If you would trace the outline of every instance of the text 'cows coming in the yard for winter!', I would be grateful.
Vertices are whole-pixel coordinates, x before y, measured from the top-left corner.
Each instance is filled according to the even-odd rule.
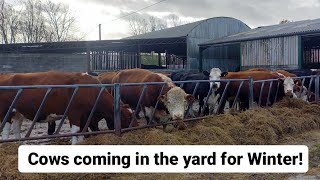
[[[97,146],[76,146],[64,151],[55,151],[51,150],[47,151],[32,148],[25,152],[21,152],[19,165],[19,169],[23,171],[26,165],[30,169],[37,169],[41,172],[41,168],[47,166],[60,168],[66,172],[72,172],[76,171],[87,172],[282,172],[281,169],[286,171],[297,172],[308,170],[308,148],[305,146],[286,147],[286,146],[200,146],[152,146],[148,145],[136,146],[129,146],[110,146],[113,148],[108,148]]]

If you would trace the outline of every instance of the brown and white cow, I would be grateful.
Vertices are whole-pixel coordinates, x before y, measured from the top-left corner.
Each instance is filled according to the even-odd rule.
[[[302,79],[295,79],[294,81],[294,85],[292,90],[293,94],[293,97],[296,98],[300,99],[304,101],[309,102],[313,100],[313,93],[306,88],[303,84],[301,80]],[[284,70],[276,70],[275,72],[279,73],[279,74],[284,76],[286,78],[290,77],[294,78],[298,76],[294,74]]]
[[[270,82],[266,82],[262,91],[261,106],[264,106],[273,104],[275,100],[281,99],[284,95],[292,96],[293,89],[294,85],[293,79],[290,77],[283,80],[282,77],[275,73],[268,71],[242,71],[238,72],[230,72],[222,79],[246,79],[252,77],[254,81],[262,80],[275,79],[271,88],[269,103],[268,105],[268,94],[269,90]],[[218,111],[220,113],[222,113],[227,98],[231,99],[235,97],[238,91],[239,85],[240,87],[240,82],[231,81],[226,93],[226,98],[223,99],[222,105]],[[249,100],[248,102],[249,94],[249,85],[248,81],[245,81],[240,91],[239,96],[240,102],[242,106],[242,110],[249,108]],[[254,99],[255,102],[259,102],[260,90],[262,86],[261,82],[257,83],[254,83],[253,87]],[[226,83],[221,83],[220,89],[218,90],[221,95],[226,86]],[[277,91],[277,87],[279,83],[279,89],[278,94]],[[233,104],[232,100],[230,104]]]
[[[112,83],[136,83],[159,82],[166,82],[161,96],[160,97],[161,85],[148,85],[148,86],[141,103],[142,110],[146,117],[150,118],[150,112],[153,112],[156,103],[158,99],[160,100],[157,108],[155,114],[155,120],[162,122],[166,122],[170,119],[179,121],[178,125],[181,129],[185,127],[185,124],[181,122],[184,118],[184,114],[187,108],[188,104],[192,103],[195,99],[191,94],[186,94],[184,90],[179,87],[176,87],[172,82],[170,78],[162,74],[154,73],[150,71],[142,69],[132,69],[128,70],[122,70],[113,78]],[[132,107],[136,107],[143,89],[143,86],[121,86],[121,98],[123,102],[128,104]],[[162,115],[157,117],[157,114]]]
[[[308,95],[310,95],[310,93],[304,85],[303,87],[302,81],[299,79],[291,79],[297,77],[296,75],[285,70],[281,70],[271,71],[267,69],[261,68],[252,68],[245,71],[264,71],[271,72],[279,76],[284,79],[284,83],[286,91],[286,93],[291,93],[292,95],[292,97],[301,99],[305,101],[308,101]],[[292,84],[292,80],[294,83],[294,85],[293,86],[289,85]]]
[[[0,81],[0,85],[5,86],[34,85],[61,85],[84,84],[101,84],[98,80],[85,73],[73,73],[49,71],[50,72],[27,73],[7,74],[1,75]],[[70,107],[67,115],[71,126],[71,133],[75,133],[82,130],[90,113],[101,88],[95,87],[86,87],[84,88],[80,88],[74,99],[74,100]],[[67,88],[54,88],[50,94],[39,116],[39,119],[45,119],[51,114],[56,114],[60,115],[63,114],[73,93],[73,89]],[[47,90],[48,89],[25,89],[17,102],[15,109],[22,114],[28,119],[33,119],[36,113]],[[90,127],[97,128],[98,121],[104,118],[108,121],[113,121],[114,117],[114,106],[113,97],[106,91],[104,91],[100,99],[90,125]],[[0,93],[0,119],[3,119],[12,101],[16,94],[17,90],[10,90]],[[129,126],[132,118],[132,112],[128,106],[121,106],[121,125],[125,128]],[[10,130],[11,123],[7,122],[3,131],[3,139],[8,138],[6,133]],[[82,140],[83,137],[79,137],[74,136],[72,139],[72,144],[75,144]],[[133,125],[138,125],[135,121]]]

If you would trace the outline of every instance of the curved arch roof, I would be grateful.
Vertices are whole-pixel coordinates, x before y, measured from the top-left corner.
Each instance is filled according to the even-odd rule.
[[[195,28],[199,25],[207,21],[214,20],[214,19],[223,18],[228,19],[237,20],[237,19],[229,17],[213,17],[215,18],[211,18],[190,23],[183,25],[178,26],[164,29],[147,33],[134,36],[132,36],[124,38],[122,39],[149,39],[168,38],[174,38],[185,37]]]

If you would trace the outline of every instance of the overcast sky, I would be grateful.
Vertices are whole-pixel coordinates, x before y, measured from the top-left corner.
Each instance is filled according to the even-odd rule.
[[[283,19],[287,19],[291,21],[320,18],[320,0],[220,0],[167,0],[163,2],[145,10],[141,11],[141,13],[149,14],[161,18],[169,14],[176,14],[185,22],[192,22],[198,20],[214,17],[223,16],[232,17],[241,20],[252,28],[260,26],[276,24]],[[75,13],[80,29],[86,35],[86,39],[94,40],[98,38],[98,24],[102,23],[102,39],[116,39],[129,36],[128,25],[125,20],[110,21],[124,14],[132,12],[152,4],[160,0],[56,0],[58,1],[69,4]]]

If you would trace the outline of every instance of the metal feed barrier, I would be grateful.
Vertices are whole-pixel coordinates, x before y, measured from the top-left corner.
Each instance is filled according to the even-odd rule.
[[[112,133],[119,135],[124,132],[133,130],[164,125],[153,121],[154,119],[155,109],[152,113],[150,121],[145,125],[140,125],[137,127],[132,127],[132,125],[138,115],[138,110],[141,106],[142,100],[149,86],[161,86],[161,90],[159,96],[161,95],[166,83],[162,82],[150,82],[148,83],[135,83],[113,84],[103,84],[69,85],[48,85],[26,86],[0,86],[0,93],[4,90],[6,91],[11,90],[17,92],[0,126],[0,131],[1,133],[11,114],[23,92],[30,89],[46,89],[46,92],[27,132],[23,138],[19,139],[14,139],[0,140],[0,143],[8,142],[45,139],[65,137],[88,135]],[[73,93],[67,105],[57,129],[53,135],[30,136],[32,131],[51,92],[58,88],[73,89]],[[217,82],[224,83],[225,87],[221,94],[221,100],[218,102],[217,109],[221,109],[222,102],[226,97],[230,84],[236,82],[240,84],[237,87],[237,92],[232,105],[229,104],[230,108],[234,108],[239,97],[241,89],[245,87],[245,82],[247,88],[249,105],[249,109],[252,108],[255,101],[260,107],[263,91],[268,87],[267,106],[271,105],[270,101],[275,102],[277,95],[275,97],[271,97],[271,87],[275,84],[274,82],[279,80],[273,79],[267,80],[255,81],[251,78],[246,79],[217,80],[213,81],[208,80],[188,81],[179,81],[173,83],[179,83],[181,88],[185,83],[196,83],[192,94],[195,95],[201,83]],[[67,115],[72,102],[74,101],[76,95],[80,88],[87,88],[89,87],[100,88],[100,91],[96,99],[82,132],[74,133],[66,133],[60,134],[61,128],[67,118]],[[114,130],[105,130],[89,132],[86,132],[90,124],[99,100],[106,88],[111,88],[113,93],[114,101]],[[121,96],[121,88],[125,86],[141,86],[142,90],[138,101],[134,111],[134,115],[128,128],[121,128],[121,114],[120,110]],[[310,90],[314,88],[315,97],[316,101],[319,101],[319,88],[320,76],[313,76],[299,77],[294,79],[301,79],[303,83],[307,80],[309,80],[309,85],[308,89]],[[185,122],[197,120],[212,114],[204,114],[205,109],[208,105],[208,100],[213,91],[213,87],[211,87],[205,99],[203,108],[202,108],[199,117],[189,118],[189,109],[191,106],[190,104],[185,114]],[[260,87],[259,97],[257,101],[254,98],[254,85],[258,83]],[[156,110],[159,103],[159,99],[154,106]],[[171,121],[164,124],[170,124],[175,123],[175,121]],[[278,95],[279,87],[279,83],[277,83],[277,93]]]

